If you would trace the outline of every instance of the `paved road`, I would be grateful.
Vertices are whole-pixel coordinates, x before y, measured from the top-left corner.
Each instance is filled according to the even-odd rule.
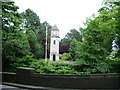
[[[27,90],[29,89],[25,89],[12,86],[4,85],[0,85],[0,90]]]
[[[0,90],[78,90],[80,89],[66,89],[54,88],[40,87],[36,88],[38,87],[35,88],[35,86],[33,86],[23,85],[25,88],[21,87],[23,88],[17,87],[16,87],[8,85],[0,85]],[[25,86],[29,87],[27,89]],[[3,89],[1,89],[1,88],[2,88]]]
[[[0,85],[0,90],[120,90],[120,89],[66,89],[52,88],[35,88],[37,89],[33,88],[35,89],[31,88],[28,89],[15,87],[14,86],[4,85]]]

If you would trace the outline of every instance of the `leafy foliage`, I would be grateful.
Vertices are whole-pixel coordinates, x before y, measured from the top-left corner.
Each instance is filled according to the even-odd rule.
[[[83,42],[80,42],[76,40],[74,40],[71,42],[70,51],[71,55],[74,60],[76,60],[76,67],[75,65],[76,70],[83,72],[96,73],[107,73],[112,72],[111,69],[112,68],[110,64],[108,62],[108,57],[110,57],[113,48],[112,45],[114,40],[116,40],[116,42],[119,42],[115,39],[119,36],[117,31],[118,31],[117,25],[118,27],[118,22],[115,17],[117,13],[116,8],[118,8],[115,4],[111,3],[107,4],[105,4],[107,5],[99,10],[99,15],[97,16],[93,15],[92,17],[87,19],[85,24],[86,26],[86,28],[80,28],[80,29],[82,33],[82,37],[84,38]],[[115,44],[118,46],[120,46],[117,43]],[[119,49],[118,50],[119,52]]]
[[[71,53],[63,53],[62,56],[62,60],[71,60],[72,58],[70,54]]]
[[[70,44],[70,50],[69,48],[70,54],[71,56],[73,61],[77,60],[76,59],[76,57],[74,56],[76,56],[77,44],[75,43],[79,42],[75,39],[73,39]]]
[[[50,44],[50,30],[51,26],[46,22],[42,23],[40,23],[40,19],[38,15],[33,11],[30,9],[26,9],[25,12],[22,13],[23,17],[24,17],[24,21],[23,25],[25,30],[26,30],[26,33],[28,36],[29,43],[31,47],[31,51],[34,55],[36,59],[38,59],[43,58],[44,54],[45,46],[45,38],[46,24],[48,27],[48,43],[50,46],[49,42]],[[50,51],[49,49],[48,47],[48,51]]]
[[[9,69],[10,70],[13,72],[16,72],[16,67],[29,67],[33,61],[35,61],[35,59],[33,57],[33,55],[27,55],[25,56],[21,57],[23,58],[16,58],[16,61],[10,64],[13,68]]]
[[[36,60],[34,63],[33,61],[30,67],[35,68],[38,73],[43,74],[77,74],[80,72],[75,71],[73,67],[72,69],[73,66],[68,64],[64,62],[52,62],[48,63],[47,61],[41,60]]]
[[[3,71],[5,71],[9,69],[13,69],[11,68],[15,69],[16,67],[15,68],[13,64],[17,61],[17,60],[22,58],[28,55],[30,55],[30,48],[27,38],[26,34],[21,31],[20,30],[20,25],[22,22],[22,18],[21,13],[20,15],[17,11],[18,7],[14,5],[14,2],[2,2],[2,23],[3,21],[2,28],[2,33],[3,31],[2,40],[2,47],[3,53],[2,51],[3,63]],[[27,66],[28,63],[26,62],[25,61],[24,64],[26,63]],[[29,62],[29,60],[27,61]]]
[[[68,32],[64,38],[60,41],[61,44],[65,44],[69,43],[74,39],[78,40],[78,41],[82,42],[82,38],[80,34],[80,32],[75,29],[71,29],[70,32]]]
[[[80,32],[75,29],[71,29],[70,32],[69,31],[63,39],[61,39],[60,44],[60,52],[61,54],[65,53],[69,53],[70,46],[70,42],[71,43],[73,39],[75,39],[81,42],[82,42],[82,37],[80,33]]]
[[[29,43],[31,47],[31,51],[34,55],[36,59],[42,58],[44,54],[44,49],[42,43],[41,39],[42,41],[42,39],[45,35],[45,28],[44,27],[46,26],[42,26],[40,22],[40,20],[36,13],[35,13],[30,9],[26,9],[28,10],[24,10],[26,11],[22,13],[22,14],[24,18],[24,29],[26,29],[26,33],[28,37]]]

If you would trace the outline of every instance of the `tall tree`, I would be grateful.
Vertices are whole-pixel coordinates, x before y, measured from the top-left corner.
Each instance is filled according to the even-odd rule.
[[[71,43],[75,39],[78,41],[82,42],[82,37],[80,31],[77,31],[76,29],[71,29],[70,32],[67,33],[63,39],[61,39],[61,41],[60,41],[60,53],[65,53],[65,52],[69,52],[70,47]],[[71,54],[73,54],[71,53]],[[72,56],[73,56],[73,55]]]
[[[120,0],[119,2],[115,2],[111,3],[115,6],[114,7],[113,9],[115,10],[111,10],[114,12],[114,17],[117,22],[118,20],[117,24],[116,29],[116,36],[117,34],[116,41],[118,51],[116,55],[116,57],[120,58]]]
[[[85,71],[88,71],[92,73],[96,73],[104,72],[102,73],[109,72],[110,72],[110,68],[108,64],[107,65],[107,60],[110,55],[111,55],[112,49],[112,43],[117,37],[117,41],[119,40],[117,35],[120,35],[116,33],[118,29],[116,27],[118,26],[118,22],[115,17],[116,16],[116,12],[115,8],[116,8],[113,4],[107,5],[107,4],[99,10],[99,12],[98,16],[93,15],[91,18],[88,18],[85,24],[86,26],[86,28],[80,28],[80,29],[82,33],[82,37],[85,39],[83,40],[85,41],[81,42],[76,41],[75,44],[77,45],[70,47],[72,48],[76,48],[73,50],[77,50],[75,52],[75,58],[78,62],[78,64],[82,66],[83,65],[88,67],[85,68],[81,70]]]
[[[22,18],[21,14],[18,13],[17,10],[19,7],[14,5],[14,2],[2,2],[2,31],[3,33],[2,38],[2,42],[3,48],[2,46],[3,54],[2,52],[3,57],[2,55],[3,59],[3,71],[5,71],[11,68],[15,68],[15,66],[14,66],[18,59],[22,58],[30,54],[29,51],[30,51],[30,47],[28,41],[26,37],[26,33],[25,35],[21,30],[20,32],[20,25],[22,22]],[[25,60],[20,62],[21,63],[26,64],[24,63],[28,64]],[[29,63],[29,60],[28,61]]]
[[[28,10],[24,10],[26,11],[21,14],[24,16],[24,23],[25,21],[24,26],[26,30],[26,34],[28,35],[28,39],[31,47],[31,51],[35,56],[36,59],[42,58],[44,54],[44,49],[42,44],[42,40],[45,40],[43,39],[45,36],[45,25],[41,24],[40,21],[39,16],[37,16],[37,14],[30,9],[26,9]]]
[[[68,32],[65,36],[60,42],[61,44],[65,44],[69,43],[74,39],[78,40],[78,41],[82,42],[82,38],[80,34],[80,32],[75,29],[71,29],[70,32]]]
[[[76,56],[76,52],[77,48],[76,49],[77,45],[76,47],[77,44],[75,43],[80,42],[75,39],[73,39],[70,44],[70,49],[69,47],[70,54],[72,58],[73,61],[76,61],[76,57],[74,56]]]

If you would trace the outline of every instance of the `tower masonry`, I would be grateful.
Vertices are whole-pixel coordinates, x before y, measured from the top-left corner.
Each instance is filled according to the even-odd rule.
[[[54,25],[53,27],[52,25],[51,36],[50,49],[50,61],[59,61],[59,31],[56,25]]]

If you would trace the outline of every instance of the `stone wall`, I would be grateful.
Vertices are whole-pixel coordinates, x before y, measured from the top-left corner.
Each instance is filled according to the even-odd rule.
[[[35,73],[35,69],[31,68],[22,68],[22,67],[17,69],[17,73],[16,74],[4,73],[3,74],[3,82],[12,82],[20,84],[30,85],[37,86],[52,87],[57,88],[61,88],[78,89],[120,89],[120,74],[102,74],[86,75],[49,75],[37,74]]]

